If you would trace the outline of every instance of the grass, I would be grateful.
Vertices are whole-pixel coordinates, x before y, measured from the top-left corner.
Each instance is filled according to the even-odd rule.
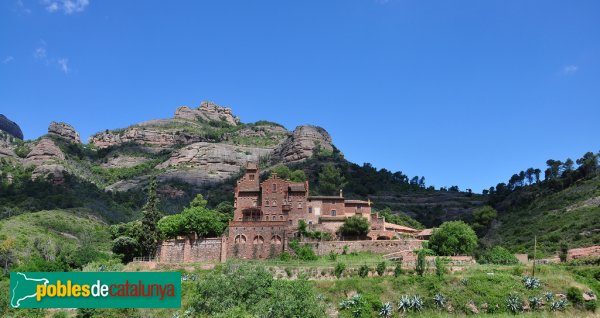
[[[83,209],[73,209],[71,210],[53,210],[22,214],[0,221],[0,238],[13,240],[14,251],[19,259],[26,259],[38,253],[36,246],[46,249],[50,252],[77,246],[85,242],[93,245],[100,251],[110,252],[111,243],[107,225],[102,221]]]
[[[600,196],[600,177],[589,180],[580,181],[565,190],[538,198],[525,207],[519,208],[499,214],[501,225],[497,230],[493,230],[485,237],[485,241],[491,244],[501,242],[502,246],[510,247],[511,251],[529,253],[533,250],[533,237],[537,235],[539,256],[543,257],[555,255],[558,250],[561,241],[566,241],[570,248],[595,245],[600,244],[600,233],[589,231],[600,227],[600,206],[586,206],[581,204],[588,199]]]

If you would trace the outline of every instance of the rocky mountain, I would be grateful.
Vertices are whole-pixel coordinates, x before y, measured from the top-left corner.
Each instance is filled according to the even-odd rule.
[[[27,176],[31,181],[40,180],[62,186],[55,189],[73,190],[73,181],[86,183],[85,190],[90,198],[101,196],[98,191],[110,195],[109,203],[102,203],[103,214],[115,216],[114,206],[127,209],[133,217],[143,200],[144,189],[152,176],[157,178],[164,211],[177,212],[198,193],[203,193],[212,205],[232,198],[233,180],[247,162],[258,162],[263,172],[280,163],[305,172],[316,192],[319,173],[325,164],[334,164],[342,171],[348,183],[345,194],[349,198],[371,198],[378,208],[390,207],[394,212],[404,212],[429,226],[436,225],[447,219],[467,218],[469,213],[483,202],[480,197],[457,192],[441,192],[409,184],[408,177],[399,172],[393,174],[385,169],[377,170],[370,166],[358,166],[347,161],[333,143],[332,138],[324,128],[308,125],[298,126],[292,132],[277,123],[266,121],[245,124],[228,108],[209,102],[202,102],[197,108],[182,106],[176,109],[172,118],[152,120],[117,129],[108,129],[90,136],[87,144],[83,144],[75,128],[64,122],[50,122],[47,134],[33,141],[18,141],[0,138],[6,145],[0,153],[6,172],[5,177],[16,175]],[[88,203],[83,195],[78,204],[89,207]],[[26,210],[28,205],[23,201],[17,206]],[[61,207],[65,203],[59,200],[52,208]],[[25,171],[13,171],[15,166]],[[44,206],[44,201],[36,206]]]
[[[14,137],[22,140],[23,138],[23,134],[20,127],[14,122],[10,120],[5,116],[2,114],[0,114],[0,131],[3,131]]]

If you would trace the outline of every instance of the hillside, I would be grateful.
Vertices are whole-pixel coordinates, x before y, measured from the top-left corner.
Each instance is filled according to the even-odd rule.
[[[0,221],[0,239],[5,244],[10,244],[12,253],[16,255],[16,260],[37,259],[42,263],[47,262],[53,262],[52,266],[60,266],[63,262],[75,267],[85,265],[91,260],[99,258],[107,258],[110,254],[111,242],[108,227],[104,221],[100,220],[89,211],[75,209],[73,210],[57,210],[43,211],[19,215]]]
[[[332,163],[340,169],[347,182],[344,191],[348,198],[370,198],[379,210],[389,206],[393,212],[411,216],[428,226],[435,226],[447,219],[467,218],[474,207],[481,205],[481,198],[475,195],[459,192],[438,191],[417,183],[418,177],[410,178],[402,173],[375,168],[368,164],[358,165],[347,161],[333,143],[332,138],[326,130],[320,127],[304,125],[289,131],[279,124],[267,121],[244,123],[229,109],[210,102],[202,102],[198,108],[183,106],[176,109],[173,118],[147,121],[124,128],[107,129],[90,137],[88,144],[83,144],[75,128],[65,123],[51,122],[47,134],[36,140],[26,141],[6,137],[1,139],[4,151],[0,152],[0,182],[8,195],[3,198],[2,217],[44,209],[83,207],[91,209],[111,223],[135,219],[145,196],[144,190],[151,176],[157,177],[163,210],[168,213],[179,212],[198,193],[202,193],[212,206],[232,198],[233,181],[246,162],[259,162],[262,170],[267,173],[272,167],[282,164],[305,171],[315,191],[319,182],[318,175],[324,164]],[[54,199],[40,200],[47,197]]]

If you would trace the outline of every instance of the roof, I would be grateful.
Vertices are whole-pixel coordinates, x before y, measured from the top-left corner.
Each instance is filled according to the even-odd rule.
[[[305,184],[303,183],[290,183],[289,186],[290,191],[295,192],[304,192],[306,191]]]
[[[360,200],[345,200],[345,203],[354,204],[364,204],[368,205],[369,203],[368,201]]]
[[[428,236],[432,235],[433,229],[429,228],[431,229],[425,229],[418,233],[417,234],[417,235],[422,236]]]
[[[343,201],[344,199],[343,197],[337,196],[309,196],[308,199],[311,200],[339,200]]]
[[[409,232],[419,232],[419,230],[412,228],[395,224],[391,223],[385,222],[384,227],[386,229],[392,229],[400,231]]]
[[[249,170],[256,170],[258,169],[258,165],[256,163],[250,162],[246,164],[246,169]]]

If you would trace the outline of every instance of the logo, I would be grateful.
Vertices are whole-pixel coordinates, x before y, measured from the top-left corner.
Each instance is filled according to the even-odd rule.
[[[176,272],[15,272],[10,274],[10,305],[14,308],[181,308],[181,274]]]

